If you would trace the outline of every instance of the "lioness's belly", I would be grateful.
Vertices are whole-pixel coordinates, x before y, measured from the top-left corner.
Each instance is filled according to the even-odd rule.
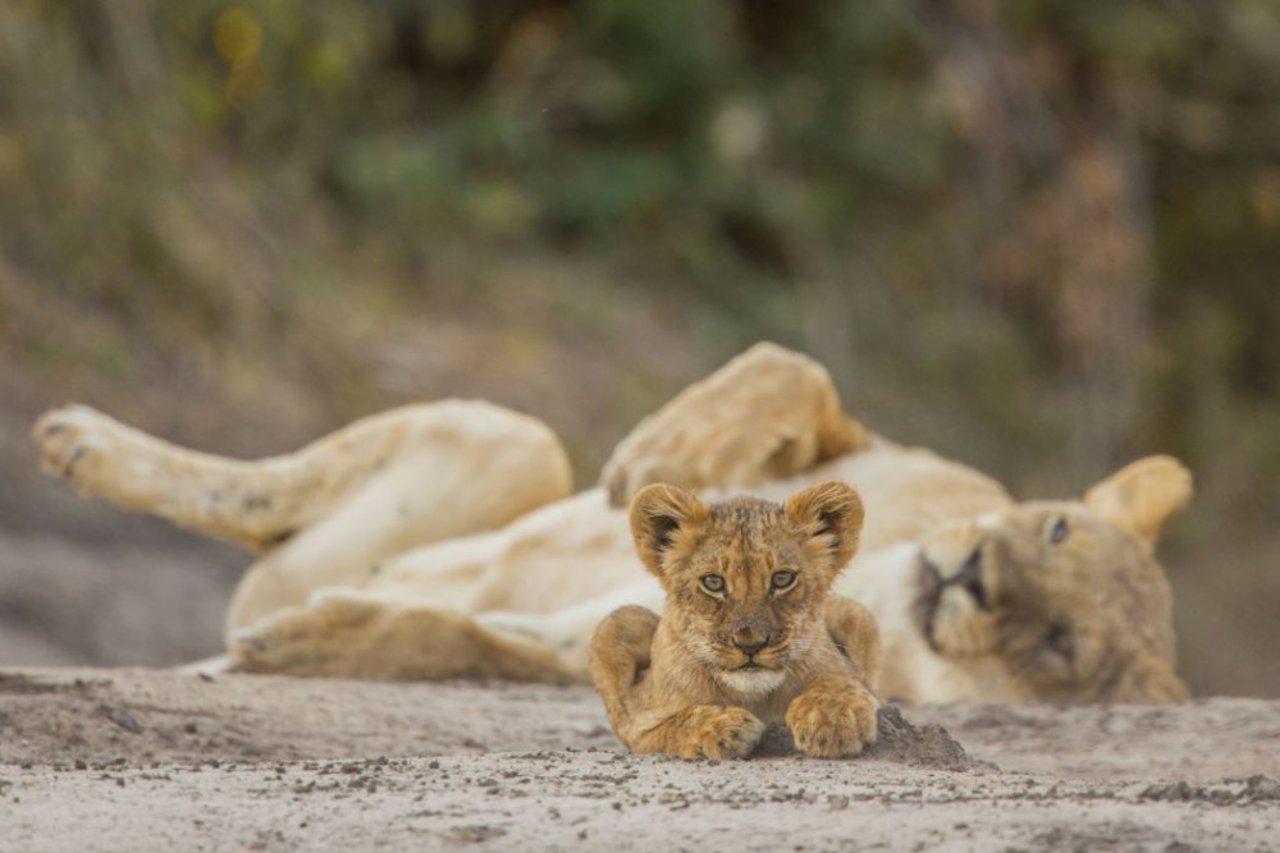
[[[531,512],[501,530],[416,549],[387,564],[369,586],[384,590],[396,590],[470,613],[497,610],[548,613],[579,604],[627,586],[645,575],[631,541],[625,510],[609,507],[602,489],[591,489]],[[813,483],[834,479],[851,483],[860,493],[867,508],[860,553],[847,573],[855,572],[865,556],[898,543],[914,541],[943,521],[980,514],[1008,503],[1004,490],[991,479],[926,451],[904,450],[891,446],[850,455],[788,479],[772,481],[750,491],[778,502]],[[721,500],[728,494],[709,490],[707,499]]]
[[[1012,502],[1004,488],[994,480],[966,466],[946,460],[927,450],[902,448],[879,440],[873,449],[839,458],[795,477],[769,483],[757,491],[763,497],[780,501],[792,493],[823,480],[839,480],[853,485],[862,497],[866,512],[860,547],[864,555],[901,543],[918,541],[942,524],[955,519],[970,518],[1008,506]]]
[[[536,614],[546,616],[558,640],[573,634],[573,664],[577,664],[596,623],[619,605],[634,603],[657,608],[662,594],[635,554],[625,511],[608,506],[603,490],[591,489],[530,513],[502,530],[418,549],[388,564],[368,586],[401,599],[476,614]],[[912,573],[920,538],[943,521],[977,515],[1010,502],[1002,487],[985,476],[927,452],[887,447],[844,457],[797,476],[764,484],[751,492],[779,502],[807,485],[835,478],[853,484],[861,494],[867,509],[861,549],[836,585],[836,592],[859,600],[876,616],[885,650],[883,695],[912,702],[1001,701],[1001,673],[984,671],[984,666],[959,668],[929,651],[911,621]],[[705,496],[718,500],[726,495],[712,491]]]
[[[413,550],[387,565],[369,587],[380,592],[399,592],[409,598],[465,612],[508,611],[531,613],[551,613],[582,604],[626,587],[647,576],[634,552],[625,512],[608,506],[603,490],[592,489],[534,511],[500,530]]]

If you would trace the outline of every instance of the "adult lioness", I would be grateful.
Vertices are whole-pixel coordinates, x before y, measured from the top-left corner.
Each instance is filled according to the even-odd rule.
[[[1174,671],[1170,591],[1152,550],[1163,523],[1191,497],[1190,474],[1170,457],[1150,457],[1126,467],[1075,501],[1016,504],[998,483],[970,468],[873,436],[844,414],[826,371],[806,357],[762,343],[681,394],[622,441],[604,471],[605,488],[569,497],[568,465],[555,437],[537,421],[486,404],[453,401],[407,408],[366,419],[291,455],[249,464],[177,449],[82,407],[50,412],[34,428],[47,466],[88,493],[247,545],[262,554],[237,589],[227,619],[230,655],[242,669],[312,675],[422,679],[476,676],[551,681],[585,680],[587,640],[602,617],[624,603],[660,608],[662,591],[634,560],[624,514],[612,506],[648,482],[663,481],[709,492],[744,488],[772,500],[825,479],[855,485],[868,508],[860,553],[834,592],[862,601],[880,622],[885,654],[884,695],[908,701],[1173,701],[1186,695]]]

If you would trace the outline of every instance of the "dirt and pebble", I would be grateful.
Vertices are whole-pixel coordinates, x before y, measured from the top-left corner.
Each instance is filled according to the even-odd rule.
[[[792,753],[786,731],[770,730],[757,757],[747,761],[710,762],[627,755],[618,745],[591,690],[491,684],[385,684],[237,676],[204,677],[154,670],[13,669],[0,671],[0,850],[162,850],[427,849],[808,850],[1271,850],[1280,844],[1280,701],[1211,698],[1176,707],[1057,708],[993,706],[881,710],[881,741],[863,757],[847,761],[810,761]]]

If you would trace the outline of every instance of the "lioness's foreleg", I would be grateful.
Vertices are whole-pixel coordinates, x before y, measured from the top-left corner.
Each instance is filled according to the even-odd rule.
[[[232,635],[228,649],[234,666],[241,671],[316,677],[415,681],[470,678],[565,684],[579,679],[560,663],[554,650],[530,638],[491,630],[465,614],[421,606],[382,601],[350,591],[321,592],[309,606],[286,609]]]
[[[49,411],[32,428],[47,470],[72,481],[80,491],[129,509],[156,514],[184,527],[236,542],[258,552],[316,523],[362,493],[377,477],[393,477],[398,492],[389,509],[405,518],[399,526],[414,529],[413,545],[499,526],[527,510],[567,495],[571,487],[567,458],[552,432],[536,420],[481,402],[445,401],[398,409],[357,422],[294,453],[252,462],[233,460],[180,448],[127,426],[84,406]]]
[[[602,471],[601,482],[615,505],[622,505],[645,484],[663,482],[691,489],[752,486],[768,478],[784,477],[862,447],[868,440],[863,426],[843,413],[837,391],[827,371],[813,359],[772,344],[760,343],[738,356],[714,374],[686,389],[656,413],[642,421],[617,447]]]

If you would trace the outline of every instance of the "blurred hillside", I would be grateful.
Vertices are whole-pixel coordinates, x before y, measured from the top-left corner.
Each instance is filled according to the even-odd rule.
[[[1185,672],[1199,691],[1280,695],[1280,454],[1280,5],[1268,0],[1148,3],[1137,0],[649,3],[642,0],[328,3],[113,0],[0,4],[0,466],[0,531],[156,545],[211,561],[211,588],[226,591],[238,559],[68,498],[36,476],[25,427],[42,407],[78,399],[186,444],[246,456],[283,450],[362,414],[407,401],[458,395],[485,397],[541,416],[567,440],[584,485],[625,430],[688,382],[761,337],[804,349],[828,364],[852,410],[889,436],[926,445],[1002,477],[1021,496],[1071,495],[1138,454],[1174,452],[1197,472],[1198,499],[1163,547],[1177,593]],[[0,619],[60,634],[55,594],[19,602],[11,574]],[[72,655],[109,662],[121,657],[95,640]],[[216,614],[223,601],[208,592],[200,610]]]

